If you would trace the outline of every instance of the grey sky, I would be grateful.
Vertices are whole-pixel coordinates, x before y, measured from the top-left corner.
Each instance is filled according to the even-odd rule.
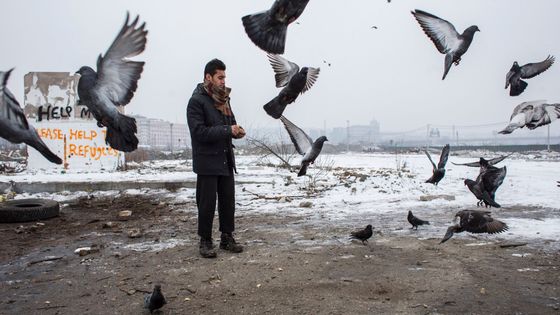
[[[542,61],[549,53],[560,59],[559,18],[560,2],[551,0],[522,1],[518,0],[474,0],[464,1],[436,0],[430,1],[394,0],[389,4],[384,0],[311,0],[298,22],[289,26],[285,57],[301,66],[321,66],[321,73],[314,87],[286,109],[285,115],[296,124],[307,127],[344,126],[348,118],[353,124],[367,124],[373,117],[380,122],[382,131],[408,130],[428,123],[447,125],[471,125],[507,121],[514,106],[523,101],[541,99],[559,102],[558,81],[560,65],[556,64],[544,73],[528,81],[529,86],[520,97],[510,97],[504,87],[506,74],[515,59],[521,64]],[[4,2],[0,26],[3,42],[0,61],[0,70],[16,67],[8,86],[23,102],[23,75],[30,71],[75,71],[82,65],[94,66],[98,55],[105,52],[123,24],[127,9],[133,15],[140,14],[149,31],[146,51],[135,59],[147,61],[136,94],[127,108],[127,112],[179,122],[185,122],[185,107],[195,85],[201,81],[204,63],[217,56],[227,64],[227,85],[232,87],[232,105],[239,123],[245,126],[274,126],[281,123],[267,116],[261,107],[280,91],[274,87],[274,76],[265,54],[247,38],[241,22],[241,16],[268,9],[273,1],[250,0],[164,1],[130,0],[126,1],[16,0]],[[452,22],[460,33],[473,23],[481,29],[458,67],[453,66],[445,81],[441,80],[444,56],[440,54],[409,12],[414,9],[422,9]],[[329,68],[322,60],[329,61],[333,65]]]

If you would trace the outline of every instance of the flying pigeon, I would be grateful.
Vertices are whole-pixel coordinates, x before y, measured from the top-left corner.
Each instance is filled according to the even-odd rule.
[[[427,221],[422,220],[414,216],[410,210],[409,209],[407,218],[408,222],[412,225],[412,228],[410,229],[416,228],[417,231],[419,225],[427,225],[431,224]]]
[[[283,54],[285,49],[285,44],[288,25],[296,20],[303,12],[309,0],[276,0],[270,9],[262,12],[244,16],[242,20],[243,25],[247,34],[253,43],[268,53],[277,54]]]
[[[263,106],[264,110],[274,119],[278,119],[283,113],[287,105],[293,103],[301,93],[302,94],[311,88],[317,79],[321,68],[304,67],[300,69],[298,65],[278,55],[273,55],[269,54],[268,57],[275,74],[276,87],[284,87],[277,96],[269,102]]]
[[[154,287],[153,292],[149,294],[145,295],[144,302],[144,308],[149,310],[151,314],[154,310],[157,310],[164,306],[167,303],[161,291],[161,285],[157,284]]]
[[[447,162],[449,154],[450,148],[449,144],[446,144],[443,148],[441,152],[440,159],[437,166],[436,166],[427,150],[424,151],[427,156],[429,159],[433,167],[433,173],[431,177],[427,180],[426,179],[426,183],[431,183],[437,186],[439,182],[444,177],[445,173],[445,166]]]
[[[97,72],[87,66],[82,67],[76,72],[81,75],[78,85],[78,92],[81,104],[86,105],[101,127],[107,127],[106,142],[114,149],[126,152],[134,151],[138,145],[136,119],[121,114],[116,106],[123,106],[129,103],[137,88],[137,83],[143,70],[144,62],[127,60],[127,58],[136,56],[145,50],[147,30],[144,30],[145,23],[138,26],[139,16],[129,25],[129,13],[121,30],[104,56],[100,55],[97,61]]]
[[[554,56],[549,55],[544,61],[536,63],[529,63],[524,65],[520,67],[516,60],[515,61],[506,76],[506,81],[505,90],[511,85],[510,92],[510,96],[518,96],[524,91],[528,84],[520,79],[529,79],[534,77],[540,74],[545,71],[553,64],[555,60]]]
[[[365,245],[365,242],[373,235],[372,226],[373,225],[367,225],[364,229],[352,232],[351,233],[351,238],[361,240],[364,245]]]
[[[472,233],[487,233],[492,234],[501,233],[509,229],[508,228],[507,224],[501,221],[492,218],[489,211],[463,210],[456,213],[455,220],[459,219],[458,223],[448,228],[446,233],[440,243],[444,243],[452,237],[454,233],[459,233],[465,231]]]
[[[449,22],[436,16],[421,10],[416,10],[411,12],[422,28],[428,37],[432,40],[439,52],[445,55],[444,72],[442,80],[444,80],[453,62],[457,66],[461,60],[462,55],[466,52],[471,44],[474,35],[476,31],[480,31],[476,25],[473,25],[464,30],[462,34],[458,33],[453,25]]]
[[[305,175],[309,164],[313,164],[315,160],[321,152],[324,142],[329,140],[325,136],[321,136],[314,141],[301,129],[287,119],[283,116],[281,116],[280,119],[284,125],[294,145],[297,152],[301,155],[303,155],[303,159],[301,161],[301,167],[297,177]]]
[[[485,159],[481,157],[479,161],[475,162],[463,163],[457,163],[451,162],[452,164],[457,165],[473,167],[480,167],[484,165],[494,165],[502,161],[506,158],[510,156],[512,154],[507,154],[509,155],[505,155],[488,160]]]
[[[488,206],[497,208],[501,207],[495,200],[495,192],[503,182],[507,172],[507,170],[505,166],[501,168],[497,168],[493,166],[487,166],[486,170],[482,168],[476,180],[465,179],[464,183],[475,196],[478,199],[477,206],[481,206],[483,204],[488,207]]]
[[[41,139],[34,127],[29,124],[19,103],[11,92],[7,87],[7,82],[13,68],[6,72],[0,71],[0,137],[1,137],[13,143],[24,143],[34,148],[42,154],[49,161],[56,164],[62,164],[62,160],[55,154],[51,151]]]
[[[516,129],[526,127],[531,130],[541,126],[549,124],[560,117],[560,104],[547,104],[546,101],[531,101],[529,102],[524,102],[516,106],[510,118],[509,124],[506,128],[499,132],[501,134],[508,134],[512,132]]]

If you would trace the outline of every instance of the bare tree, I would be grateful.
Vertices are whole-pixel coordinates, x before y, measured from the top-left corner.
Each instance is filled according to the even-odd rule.
[[[247,141],[249,145],[254,147],[254,148],[258,149],[261,160],[267,158],[271,155],[281,162],[280,167],[284,167],[292,171],[292,166],[290,162],[293,160],[296,155],[295,150],[291,144],[285,144],[281,142],[272,142],[270,138],[264,137],[251,137],[247,136]]]

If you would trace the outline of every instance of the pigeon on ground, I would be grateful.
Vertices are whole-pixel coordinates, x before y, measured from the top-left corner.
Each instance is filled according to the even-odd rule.
[[[458,223],[448,228],[446,233],[440,243],[444,243],[452,237],[454,233],[459,233],[465,231],[472,233],[487,233],[492,234],[501,233],[509,229],[508,228],[507,224],[501,221],[492,218],[489,211],[467,210],[463,210],[456,213],[455,220],[459,219]]]
[[[422,220],[414,216],[410,210],[409,209],[407,218],[408,222],[412,225],[412,228],[410,229],[416,228],[417,231],[419,225],[427,225],[431,224],[427,221]]]
[[[449,22],[436,16],[421,10],[416,10],[411,12],[426,34],[433,42],[440,53],[445,54],[444,72],[442,80],[444,80],[452,64],[458,65],[461,60],[462,55],[466,52],[471,44],[475,32],[480,31],[476,25],[473,25],[464,30],[462,34],[458,33],[453,25]]]
[[[297,177],[305,175],[309,164],[313,164],[315,160],[321,152],[324,142],[329,140],[325,136],[321,136],[314,141],[301,129],[287,119],[283,116],[281,116],[280,119],[284,125],[294,145],[297,152],[301,155],[303,155],[303,158],[301,162],[301,167]]]
[[[289,61],[281,56],[269,54],[268,57],[275,74],[276,87],[284,87],[277,96],[269,102],[263,106],[264,110],[274,119],[278,119],[283,113],[287,105],[293,103],[301,93],[302,94],[311,88],[317,79],[321,68],[304,67],[300,69],[298,65]]]
[[[532,101],[528,102],[524,102],[516,106],[510,118],[510,121],[507,127],[499,132],[501,134],[510,134],[516,129],[526,127],[531,130],[535,129],[538,127],[549,124],[560,117],[560,103],[552,104],[547,104],[546,101]]]
[[[529,79],[534,77],[540,74],[545,71],[553,64],[555,60],[554,56],[549,55],[544,61],[536,63],[529,63],[524,65],[520,67],[515,60],[513,64],[506,76],[506,81],[505,90],[511,85],[510,92],[510,96],[518,96],[524,91],[528,84],[520,79]]]
[[[446,144],[443,148],[441,152],[440,159],[437,166],[436,166],[427,150],[424,151],[427,156],[429,159],[433,167],[433,173],[431,177],[427,180],[426,179],[426,183],[431,183],[437,186],[439,182],[444,177],[445,173],[445,166],[447,162],[449,154],[450,148],[449,144]]]
[[[78,85],[78,92],[81,104],[86,105],[98,123],[99,127],[107,127],[106,142],[114,149],[126,152],[134,151],[138,145],[136,119],[121,114],[116,106],[123,106],[129,103],[137,88],[137,83],[143,70],[144,62],[127,60],[127,58],[136,56],[145,50],[147,32],[144,22],[138,28],[139,15],[129,26],[129,14],[127,13],[125,24],[104,56],[99,56],[97,62],[97,72],[87,66],[82,67],[76,72],[81,75]]]
[[[144,308],[149,310],[151,314],[154,310],[157,310],[164,306],[167,303],[161,291],[161,285],[157,284],[158,285],[155,285],[152,293],[145,295],[144,302]]]
[[[364,245],[365,245],[365,242],[373,235],[372,226],[373,225],[367,225],[364,229],[352,232],[351,233],[351,238],[361,240]]]
[[[479,161],[475,162],[463,163],[457,163],[451,162],[452,164],[457,165],[473,167],[480,167],[484,165],[494,165],[502,161],[506,158],[510,156],[512,154],[507,154],[509,155],[505,155],[491,159],[487,160],[481,157]]]
[[[34,127],[29,124],[19,103],[11,92],[7,87],[7,82],[12,70],[6,72],[0,71],[0,137],[17,144],[24,143],[34,148],[42,154],[49,161],[56,164],[62,164],[62,160],[55,154],[51,151],[41,139]]]
[[[495,200],[495,195],[496,191],[503,182],[507,172],[507,170],[505,166],[501,168],[497,168],[493,166],[487,166],[486,170],[481,167],[480,173],[475,181],[465,178],[464,183],[475,196],[478,199],[477,206],[482,206],[483,203],[487,207],[493,207],[500,208],[501,206]]]
[[[285,49],[285,45],[288,25],[296,20],[303,12],[309,0],[276,0],[270,9],[262,12],[244,16],[242,20],[243,25],[247,34],[253,43],[268,53],[277,54],[283,54]]]

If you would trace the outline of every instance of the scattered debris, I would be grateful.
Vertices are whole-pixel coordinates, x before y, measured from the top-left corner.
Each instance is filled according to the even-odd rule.
[[[310,201],[302,201],[299,205],[299,207],[304,208],[309,208],[313,206],[313,203]]]
[[[505,248],[518,247],[527,245],[529,243],[523,242],[525,243],[515,243],[499,244],[500,248]]]
[[[138,238],[142,236],[143,235],[142,231],[138,228],[134,228],[127,231],[127,234],[129,238]]]
[[[80,256],[84,256],[93,253],[99,252],[100,250],[100,249],[97,245],[93,245],[89,247],[85,247],[77,248],[74,252],[74,253],[79,255]]]
[[[132,211],[128,210],[124,210],[119,212],[118,216],[120,220],[127,220],[131,217],[132,213]]]
[[[119,226],[119,224],[115,222],[109,221],[104,223],[103,222],[102,228],[114,228]]]
[[[29,262],[28,265],[29,266],[39,263],[53,261],[63,259],[63,256],[48,256],[44,258],[34,261]]]

